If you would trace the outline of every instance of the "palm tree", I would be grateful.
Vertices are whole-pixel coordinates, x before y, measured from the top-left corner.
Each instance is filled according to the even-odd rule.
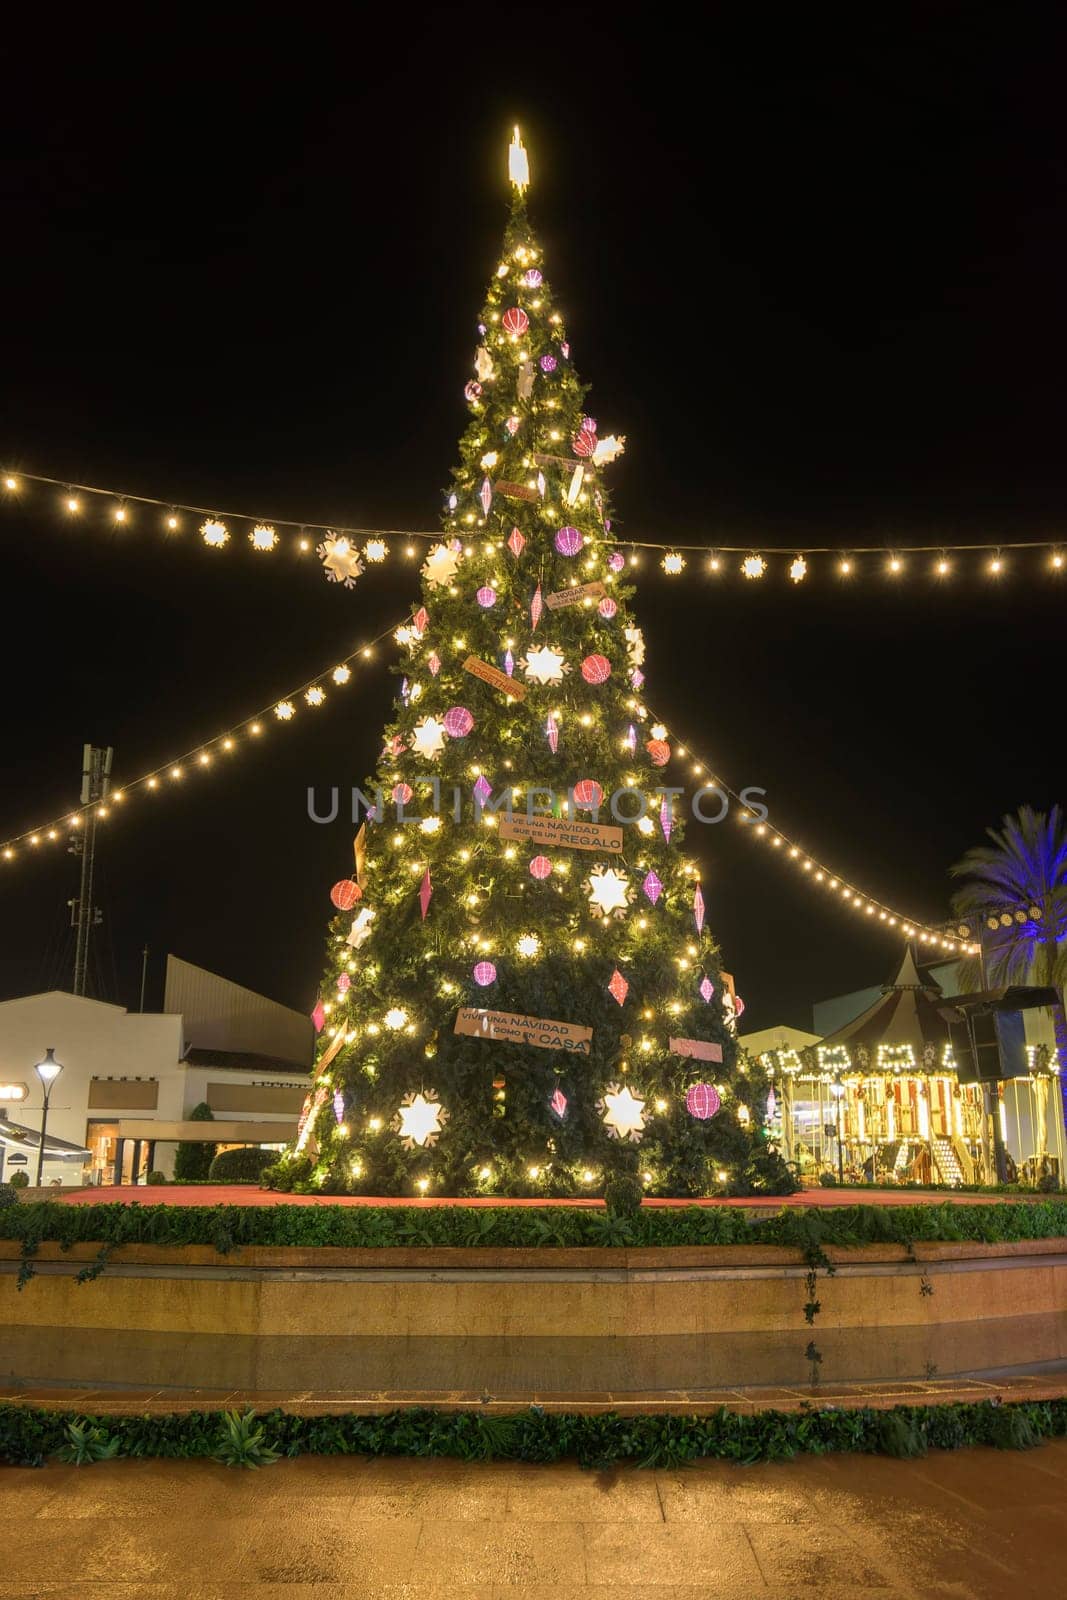
[[[1067,1018],[1062,1001],[1067,974],[1067,833],[1059,804],[1047,814],[1022,805],[1016,816],[1005,815],[1001,830],[987,829],[992,845],[972,848],[950,870],[952,876],[966,880],[953,897],[954,912],[966,920],[983,947],[983,956],[964,957],[959,964],[960,991],[1026,984],[1055,988],[1060,998],[1052,1013],[1060,1071],[1067,1076]],[[1067,1085],[1061,1077],[1061,1102],[1067,1127]]]

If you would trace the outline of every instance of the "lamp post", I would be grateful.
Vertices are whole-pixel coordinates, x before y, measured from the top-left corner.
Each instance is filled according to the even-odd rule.
[[[48,1047],[43,1059],[35,1065],[34,1070],[42,1084],[43,1098],[40,1143],[36,1177],[36,1186],[41,1187],[48,1111],[51,1089],[57,1077],[63,1069],[62,1064],[55,1060],[53,1047]]]
[[[844,1171],[843,1166],[843,1097],[845,1092],[844,1085],[839,1082],[833,1082],[830,1087],[836,1101],[837,1119],[837,1146],[838,1176],[839,1184],[843,1184]]]

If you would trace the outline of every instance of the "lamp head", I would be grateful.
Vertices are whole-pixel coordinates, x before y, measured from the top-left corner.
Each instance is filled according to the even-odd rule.
[[[48,1047],[42,1060],[35,1065],[34,1070],[43,1085],[47,1087],[56,1079],[63,1069],[63,1065],[55,1060],[53,1047]]]

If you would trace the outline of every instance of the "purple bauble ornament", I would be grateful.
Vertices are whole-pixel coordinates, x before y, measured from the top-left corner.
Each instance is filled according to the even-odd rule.
[[[555,547],[561,555],[571,557],[575,555],[582,549],[584,542],[583,537],[579,530],[571,526],[564,526],[557,531],[554,541]]]
[[[608,559],[608,565],[611,570],[616,573],[620,572],[625,567],[625,558],[622,553],[618,551],[614,551]]]
[[[495,966],[490,962],[484,961],[476,964],[473,970],[473,976],[475,983],[482,987],[488,986],[496,981],[497,973]]]
[[[491,586],[486,585],[478,589],[476,596],[477,601],[480,607],[484,609],[488,609],[494,606],[497,600],[497,593]]]
[[[474,725],[474,719],[471,713],[466,707],[456,706],[449,709],[445,714],[443,721],[446,732],[453,738],[459,738],[466,737],[471,731]]]
[[[699,1120],[707,1120],[715,1116],[721,1105],[720,1097],[714,1085],[703,1083],[697,1083],[690,1086],[686,1094],[686,1105],[690,1115]]]
[[[549,374],[556,370],[557,364],[557,360],[552,354],[546,353],[539,358],[539,365],[543,373]]]
[[[522,281],[525,286],[533,288],[539,287],[543,281],[543,275],[539,268],[529,268],[522,274]]]

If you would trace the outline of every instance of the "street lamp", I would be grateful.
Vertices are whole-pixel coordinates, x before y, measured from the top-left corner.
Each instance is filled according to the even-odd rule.
[[[844,1085],[839,1082],[835,1082],[829,1085],[837,1103],[837,1142],[838,1176],[839,1184],[843,1184],[844,1173],[843,1168],[843,1097],[845,1092]]]
[[[45,1138],[51,1089],[56,1079],[63,1069],[63,1065],[55,1060],[53,1047],[48,1047],[43,1059],[35,1065],[34,1070],[42,1084],[43,1100],[39,1154],[37,1163],[36,1186],[41,1187],[45,1144]]]

